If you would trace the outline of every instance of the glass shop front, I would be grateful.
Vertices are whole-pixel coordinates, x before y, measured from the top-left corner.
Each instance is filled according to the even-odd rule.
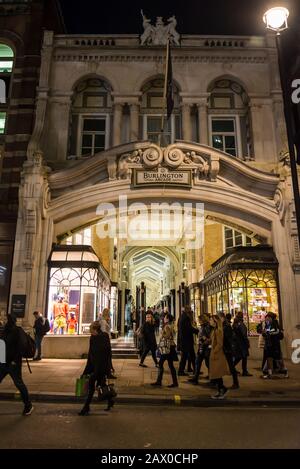
[[[48,293],[47,316],[49,320],[51,329],[49,334],[60,335],[76,335],[89,333],[89,325],[97,318],[100,311],[109,306],[110,300],[110,282],[108,274],[103,267],[98,257],[90,246],[83,246],[59,245],[53,247],[48,263],[49,267]]]
[[[281,313],[280,309],[278,275],[278,262],[272,248],[268,246],[257,246],[253,247],[242,247],[234,248],[228,252],[212,265],[212,269],[207,272],[204,279],[201,283],[204,292],[207,314],[216,314],[220,312],[230,313],[233,318],[238,312],[242,311],[244,316],[245,323],[248,327],[249,335],[256,335],[256,327],[264,318],[267,312],[271,312],[276,313],[279,319]]]

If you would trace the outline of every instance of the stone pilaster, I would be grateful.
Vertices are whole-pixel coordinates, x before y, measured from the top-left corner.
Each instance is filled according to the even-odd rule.
[[[192,136],[191,117],[191,105],[183,102],[182,107],[182,122],[183,140],[187,141],[191,141],[192,140]]]
[[[140,106],[137,104],[130,104],[130,141],[138,141],[139,139],[139,118]]]
[[[199,143],[202,144],[207,145],[209,144],[208,125],[208,107],[207,100],[206,98],[197,103],[198,113],[198,127],[199,125],[198,131]]]
[[[120,103],[115,103],[113,109],[113,146],[117,146],[121,144],[121,129],[122,119],[123,105]]]

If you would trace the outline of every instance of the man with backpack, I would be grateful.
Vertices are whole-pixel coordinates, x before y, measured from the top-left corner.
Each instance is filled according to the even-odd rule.
[[[44,337],[50,329],[50,327],[48,319],[43,318],[43,317],[39,311],[34,311],[33,315],[34,315],[35,319],[34,326],[33,326],[35,334],[35,341],[37,353],[35,357],[32,359],[35,361],[39,361],[42,359],[41,355],[41,351],[42,341]]]
[[[10,314],[9,316],[3,332],[1,338],[5,343],[6,354],[5,363],[0,363],[0,384],[6,376],[10,375],[16,387],[20,392],[24,405],[23,416],[29,416],[33,410],[33,406],[30,400],[27,388],[22,379],[22,356],[26,355],[24,347],[25,342],[24,337],[28,335],[21,328],[16,326],[16,318]]]

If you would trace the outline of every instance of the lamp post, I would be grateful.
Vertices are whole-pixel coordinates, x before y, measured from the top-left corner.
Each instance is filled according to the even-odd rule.
[[[294,199],[299,246],[300,248],[300,206],[299,187],[294,140],[293,131],[293,124],[291,112],[291,94],[289,88],[286,72],[283,60],[283,54],[281,36],[281,32],[288,29],[288,22],[289,12],[287,8],[281,7],[276,7],[268,10],[263,16],[263,20],[266,25],[266,28],[276,32],[276,42],[278,53],[278,59],[281,84],[283,94],[284,110],[287,131],[290,162]]]

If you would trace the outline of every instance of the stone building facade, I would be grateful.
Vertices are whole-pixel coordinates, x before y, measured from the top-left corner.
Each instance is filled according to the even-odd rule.
[[[28,327],[32,322],[31,312],[35,309],[49,310],[49,302],[59,299],[59,294],[49,297],[52,276],[48,263],[54,244],[69,245],[78,234],[77,245],[85,244],[81,234],[91,227],[89,241],[118,291],[114,328],[124,332],[128,290],[133,295],[143,279],[147,279],[150,302],[157,301],[156,291],[160,290],[161,300],[170,291],[174,292],[172,307],[177,315],[180,306],[176,295],[182,284],[190,287],[201,282],[211,266],[229,247],[271,245],[278,261],[278,310],[285,328],[287,347],[297,335],[300,322],[300,257],[294,211],[275,39],[271,33],[263,37],[232,37],[182,36],[179,43],[172,46],[174,109],[160,136],[166,52],[165,45],[142,43],[138,35],[66,35],[47,29],[44,34],[41,52],[41,65],[36,99],[35,122],[22,172],[10,296],[10,308],[13,295],[26,295],[26,305],[23,323]],[[180,201],[204,204],[204,247],[188,253],[180,240],[172,243],[124,239],[93,239],[96,224],[100,221],[99,204],[104,202],[118,206],[120,196],[139,203]],[[189,175],[186,184],[145,184],[144,177],[152,171],[157,173]]]

